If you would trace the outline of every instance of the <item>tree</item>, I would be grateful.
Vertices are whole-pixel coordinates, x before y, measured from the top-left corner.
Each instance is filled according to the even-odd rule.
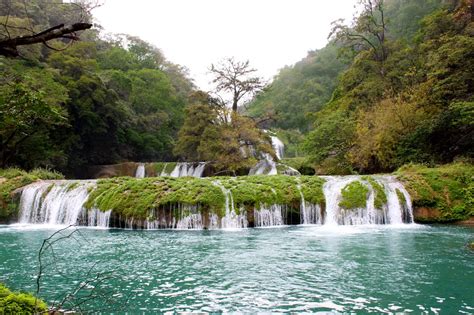
[[[217,65],[212,64],[210,70],[210,71],[214,76],[212,83],[216,84],[216,92],[221,92],[230,93],[232,96],[232,108],[233,112],[237,112],[239,103],[244,97],[248,97],[253,95],[264,87],[264,83],[262,78],[252,75],[258,70],[251,68],[248,60],[244,62],[234,60],[234,58],[226,58]]]
[[[56,153],[50,152],[54,146],[50,143],[52,130],[58,126],[63,126],[67,124],[66,114],[60,105],[65,99],[64,95],[65,89],[54,81],[47,73],[22,69],[23,75],[7,72],[8,76],[16,76],[12,79],[2,78],[0,88],[0,167],[5,167],[17,163],[24,167],[48,166],[48,158]],[[40,164],[32,165],[34,160]]]
[[[373,52],[376,60],[383,63],[387,57],[388,52],[385,44],[387,28],[387,22],[384,10],[384,0],[360,0],[360,4],[362,5],[362,12],[354,22],[352,27],[343,24],[343,20],[339,19],[332,23],[333,27],[328,37],[334,37],[337,41],[341,41],[347,46],[356,51],[363,49],[371,49]]]
[[[261,130],[257,128],[254,121],[235,112],[231,112],[229,121],[221,119],[221,108],[216,104],[214,99],[205,93],[197,92],[192,97],[194,103],[186,109],[186,117],[183,125],[179,132],[177,144],[174,149],[174,153],[186,161],[208,161],[217,172],[225,172],[233,175],[240,170],[252,167],[256,162],[256,158],[264,153],[274,156],[274,152],[267,135]]]
[[[23,46],[28,46],[36,44],[42,44],[50,49],[57,50],[64,49],[50,43],[54,40],[58,40],[67,45],[69,43],[79,40],[78,32],[92,28],[90,10],[97,5],[87,1],[76,1],[68,3],[59,2],[54,4],[54,6],[65,6],[74,13],[66,14],[62,11],[44,21],[38,21],[32,16],[30,12],[35,13],[43,11],[48,4],[46,1],[33,1],[30,3],[13,0],[6,0],[0,8],[0,55],[7,57],[16,57],[21,56],[19,48]],[[61,22],[56,17],[63,15],[73,20]]]

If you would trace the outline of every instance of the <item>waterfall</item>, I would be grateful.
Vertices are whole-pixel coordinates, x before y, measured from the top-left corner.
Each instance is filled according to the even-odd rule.
[[[221,220],[221,228],[225,229],[238,228],[247,228],[248,224],[246,213],[244,209],[240,209],[239,214],[236,213],[234,206],[234,202],[232,193],[230,189],[226,189],[219,181],[213,181],[214,185],[220,188],[225,197],[225,216]]]
[[[206,228],[211,229],[231,229],[248,227],[247,212],[243,204],[235,205],[233,191],[224,185],[232,185],[233,179],[228,179],[226,183],[222,180],[215,180],[211,183],[219,188],[225,199],[222,218],[209,210],[206,206],[182,204],[177,201],[151,209],[146,219],[123,218],[111,215],[113,210],[103,211],[93,208],[88,210],[84,207],[90,192],[97,185],[95,180],[61,180],[39,181],[24,187],[21,192],[19,208],[19,224],[75,225],[108,227],[112,217],[113,225],[121,227],[155,229],[161,228],[196,229]],[[401,224],[414,222],[410,195],[404,187],[394,176],[382,175],[373,176],[324,176],[325,182],[322,188],[326,202],[320,204],[308,203],[303,192],[306,186],[298,178],[296,188],[300,197],[298,214],[298,205],[282,204],[258,204],[253,209],[253,224],[258,227],[277,226],[289,223],[332,225]],[[181,162],[180,173],[199,175],[205,165],[204,162],[191,166]],[[269,186],[275,195],[282,193]]]
[[[249,174],[250,175],[277,175],[277,169],[276,164],[272,157],[268,154],[265,154],[263,159],[258,162],[255,166],[250,169]]]
[[[83,206],[87,199],[89,194],[89,189],[95,186],[95,181],[67,181],[42,181],[34,183],[23,188],[20,200],[20,216],[19,223],[26,224],[73,225],[86,225],[93,226],[108,227],[110,215],[111,211],[103,212],[94,209],[87,211]]]
[[[166,170],[168,163],[165,163],[162,170],[160,174],[160,176],[169,176],[169,175],[166,171]]]
[[[278,160],[280,160],[283,158],[284,152],[284,145],[283,143],[278,137],[274,136],[270,136],[272,143],[272,145],[275,151]]]
[[[277,226],[284,225],[284,212],[287,208],[284,206],[275,204],[270,206],[266,206],[261,204],[259,209],[254,209],[254,218],[256,227],[264,227]]]
[[[390,224],[413,223],[413,217],[410,196],[401,183],[391,176],[379,176],[372,178],[374,182],[382,187],[387,199],[386,203],[382,205],[381,209],[375,208],[375,197],[376,191],[369,182],[360,176],[345,176],[343,177],[329,176],[324,178],[327,180],[323,187],[326,203],[326,214],[324,222],[325,225],[350,225],[373,224]],[[342,190],[348,185],[357,181],[367,187],[369,192],[367,197],[365,207],[350,209],[344,209],[339,205],[342,199]],[[404,202],[400,201],[397,191],[404,196]]]
[[[297,188],[299,192],[300,196],[300,223],[303,224],[320,224],[322,223],[321,212],[321,207],[318,205],[312,204],[305,201],[303,193],[301,189],[301,185],[302,184],[298,183]]]
[[[195,166],[196,163],[182,162],[178,162],[175,167],[169,176],[174,177],[182,177],[189,176],[198,178],[202,177],[206,164],[206,162],[200,162]]]
[[[146,174],[145,168],[145,164],[141,163],[137,166],[137,168],[135,173],[135,177],[138,178],[144,178]]]

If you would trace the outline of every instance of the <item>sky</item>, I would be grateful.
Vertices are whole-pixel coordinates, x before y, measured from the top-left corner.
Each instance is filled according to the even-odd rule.
[[[93,10],[93,14],[106,33],[124,33],[139,37],[161,49],[168,60],[186,67],[190,70],[190,76],[201,90],[208,91],[212,89],[209,67],[212,63],[216,64],[224,58],[233,57],[237,60],[249,60],[252,67],[258,70],[257,74],[269,81],[286,65],[292,65],[306,56],[307,52],[324,47],[333,21],[342,17],[348,22],[353,18],[355,0],[174,0],[103,0],[103,5]]]

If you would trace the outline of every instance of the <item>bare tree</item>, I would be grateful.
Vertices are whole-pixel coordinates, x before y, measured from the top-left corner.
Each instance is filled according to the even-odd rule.
[[[67,244],[79,246],[87,240],[75,226],[71,225],[55,232],[43,241],[42,245],[38,253],[38,261],[39,269],[36,278],[36,288],[35,313],[38,313],[38,298],[45,286],[42,280],[54,277],[73,284],[73,287],[67,292],[59,292],[57,296],[50,302],[49,309],[50,314],[60,313],[65,309],[82,314],[89,312],[104,312],[125,311],[127,302],[120,305],[116,302],[116,297],[119,293],[113,289],[111,282],[115,281],[121,277],[113,270],[102,272],[96,271],[96,267],[99,265],[99,261],[91,262],[90,266],[81,272],[82,276],[78,277],[71,274],[71,261],[66,261],[57,254],[57,245],[69,241],[71,242]]]
[[[67,23],[61,23],[55,24],[43,29],[36,23],[30,11],[30,3],[26,0],[4,0],[0,9],[0,55],[7,57],[16,57],[20,56],[19,47],[37,44],[42,44],[50,49],[57,50],[62,50],[69,44],[75,41],[79,40],[78,32],[89,29],[93,26],[90,22],[90,10],[98,6],[98,2],[84,1],[74,1],[69,3],[57,2],[53,1],[49,3],[43,1],[42,5],[58,6],[62,5],[69,6],[74,13],[74,20]],[[60,41],[65,44],[65,47],[59,48],[50,45],[50,42],[55,39]],[[23,22],[25,23],[19,24],[15,15],[20,9]]]
[[[232,110],[236,113],[240,101],[247,97],[251,96],[262,89],[265,85],[262,78],[254,75],[257,70],[253,68],[251,68],[248,60],[243,62],[234,60],[234,58],[226,58],[217,65],[212,64],[209,70],[214,76],[212,83],[216,84],[216,92],[221,92],[230,93],[232,96]]]

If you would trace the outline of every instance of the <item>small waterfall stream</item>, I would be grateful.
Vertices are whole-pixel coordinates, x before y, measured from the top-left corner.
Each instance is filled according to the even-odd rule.
[[[145,164],[141,163],[140,163],[137,168],[135,173],[135,177],[138,178],[142,178],[146,177],[146,175]]]
[[[272,145],[275,151],[275,153],[278,159],[281,160],[284,156],[284,145],[283,143],[278,137],[274,136],[270,136],[272,143]]]
[[[199,178],[202,177],[206,164],[206,162],[199,162],[196,166],[196,163],[184,162],[178,162],[172,172],[168,175],[169,174],[160,174],[163,176],[179,177],[183,177],[187,176]]]
[[[230,189],[226,189],[219,181],[213,181],[214,185],[220,188],[225,197],[225,216],[221,220],[221,228],[225,229],[246,228],[248,225],[247,217],[246,213],[244,209],[240,209],[239,214],[236,213],[234,203],[233,197],[232,193]]]
[[[299,183],[296,185],[300,195],[300,223],[303,224],[321,224],[322,222],[321,211],[321,207],[318,205],[313,204],[306,202],[302,191],[301,184]]]

